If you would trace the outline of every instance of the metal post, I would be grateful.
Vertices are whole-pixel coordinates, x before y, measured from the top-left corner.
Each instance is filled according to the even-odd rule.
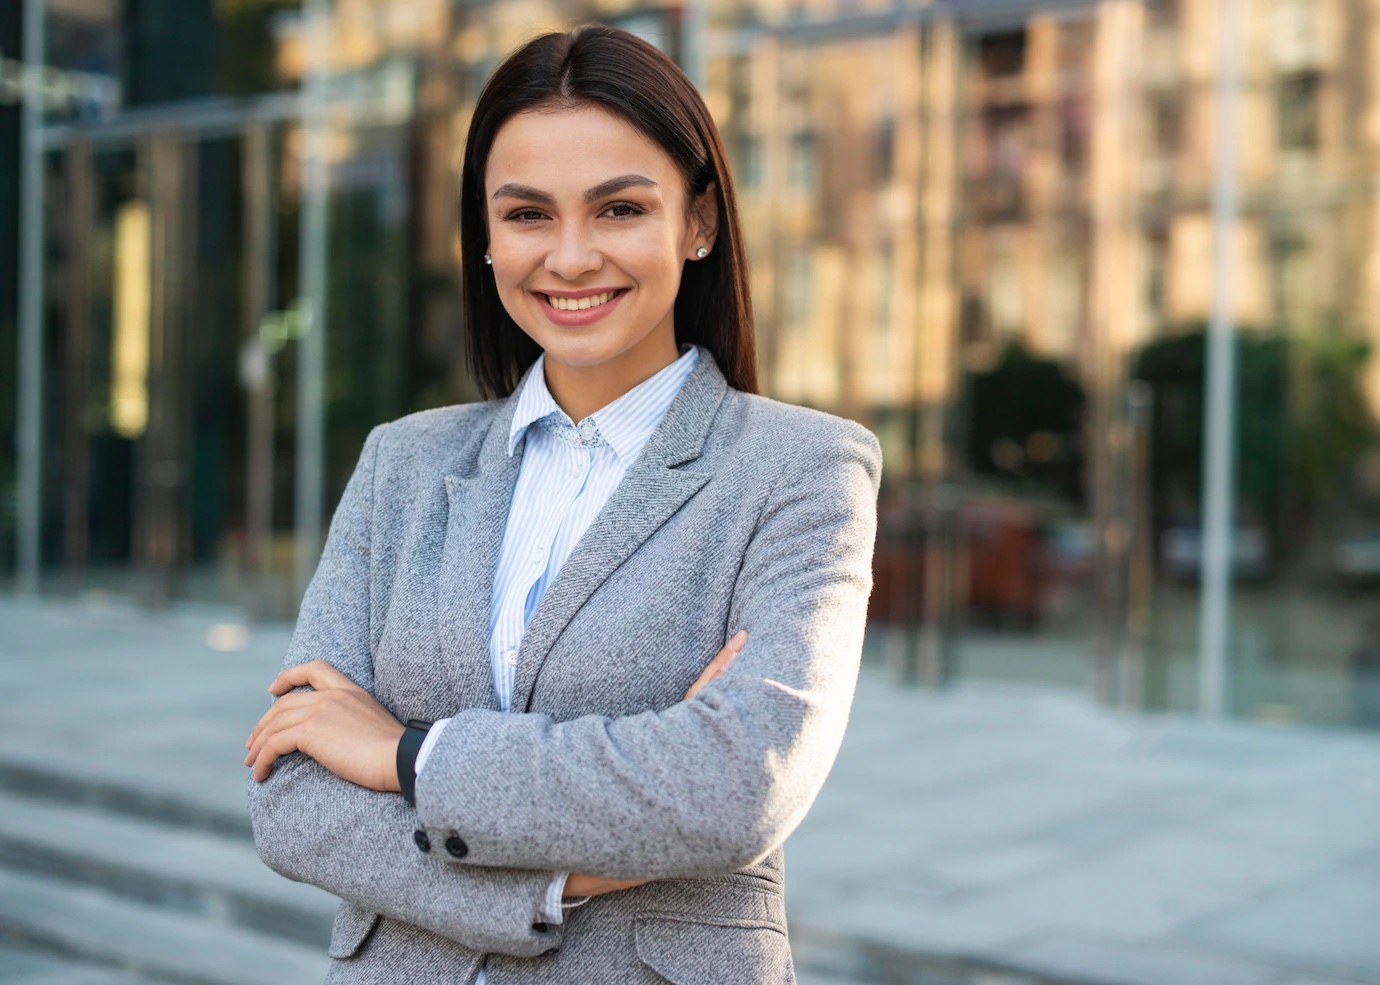
[[[303,594],[315,569],[322,546],[324,482],[324,375],[325,371],[327,210],[328,202],[326,148],[329,0],[304,0],[307,55],[302,123],[303,147],[299,265],[305,322],[299,344],[297,367],[297,428],[295,489],[296,561],[296,591]]]
[[[16,573],[19,592],[36,595],[39,587],[41,531],[42,406],[44,275],[44,149],[42,139],[45,45],[44,0],[23,0],[23,99],[21,123],[20,250],[19,286],[20,306],[16,425],[17,475]]]
[[[1233,511],[1235,494],[1236,362],[1232,301],[1233,240],[1238,217],[1238,121],[1241,79],[1240,0],[1221,0],[1220,6],[1216,144],[1213,190],[1213,299],[1206,354],[1203,482],[1204,512],[1202,548],[1199,648],[1199,711],[1206,718],[1222,718],[1227,708],[1227,660],[1229,647],[1232,573]]]
[[[246,520],[246,567],[253,584],[247,603],[253,618],[283,614],[269,609],[267,602],[281,593],[268,590],[273,573],[270,561],[273,529],[273,473],[276,378],[275,355],[266,348],[263,327],[272,307],[276,248],[271,125],[258,122],[245,129],[243,145],[245,263],[244,268],[244,318],[241,355],[241,381],[248,395]]]

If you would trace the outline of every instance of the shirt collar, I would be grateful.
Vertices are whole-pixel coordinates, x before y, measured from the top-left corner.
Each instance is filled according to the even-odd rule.
[[[687,343],[678,359],[589,416],[584,421],[592,421],[604,441],[611,445],[624,467],[629,467],[646,444],[699,358],[699,346]],[[554,400],[544,382],[544,351],[529,369],[522,382],[512,420],[507,448],[510,457],[529,426],[553,414],[572,427],[578,427]]]

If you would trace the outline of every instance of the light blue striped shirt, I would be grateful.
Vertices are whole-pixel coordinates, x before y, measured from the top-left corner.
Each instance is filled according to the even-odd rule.
[[[698,347],[683,344],[680,358],[576,424],[556,403],[544,381],[544,352],[534,363],[521,383],[509,434],[508,451],[511,456],[525,433],[526,441],[495,574],[490,613],[490,658],[493,683],[503,711],[510,711],[517,657],[524,631],[548,586],[633,462],[638,457],[698,359]],[[562,923],[562,895],[568,873],[557,873],[540,908],[543,917],[551,923]],[[446,720],[434,723],[416,759],[419,773]],[[486,982],[483,968],[475,985]]]

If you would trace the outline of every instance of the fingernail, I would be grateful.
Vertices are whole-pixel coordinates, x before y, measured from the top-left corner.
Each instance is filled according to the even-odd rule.
[[[734,646],[741,648],[747,637],[747,630],[739,630],[732,638],[730,642]]]

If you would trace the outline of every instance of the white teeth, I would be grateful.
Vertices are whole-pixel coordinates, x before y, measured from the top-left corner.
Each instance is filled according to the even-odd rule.
[[[548,302],[556,309],[569,311],[586,309],[606,302],[614,297],[619,292],[615,291],[578,299],[569,299],[546,296]]]

